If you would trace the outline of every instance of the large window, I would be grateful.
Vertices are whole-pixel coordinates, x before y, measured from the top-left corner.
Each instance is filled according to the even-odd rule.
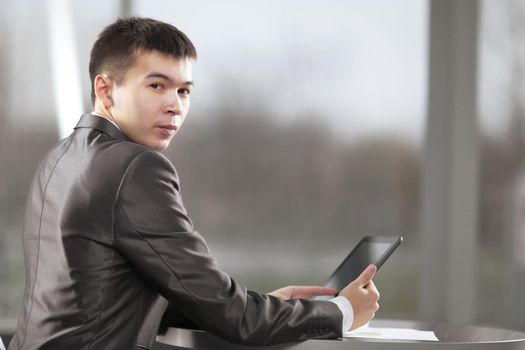
[[[222,267],[253,289],[267,291],[285,284],[321,284],[363,235],[404,235],[405,243],[379,274],[377,282],[382,292],[382,317],[416,317],[418,274],[415,263],[418,235],[421,136],[424,122],[426,85],[427,2],[417,0],[398,3],[387,1],[274,1],[166,2],[136,1],[136,13],[169,21],[187,32],[195,42],[200,55],[194,69],[195,85],[192,111],[181,135],[167,152],[181,175],[183,197],[197,229],[203,233]]]
[[[22,231],[25,201],[30,182],[39,160],[57,140],[57,130],[53,113],[54,111],[50,86],[51,76],[49,70],[48,50],[46,32],[40,29],[46,27],[45,18],[40,15],[45,12],[45,1],[24,2],[12,1],[0,1],[0,71],[0,267],[0,334],[4,325],[12,326],[20,309],[24,282],[24,271],[21,235]]]
[[[191,111],[183,131],[166,154],[172,159],[181,177],[183,198],[195,225],[208,242],[222,267],[249,287],[263,292],[288,284],[321,284],[363,235],[403,235],[406,241],[379,273],[377,283],[382,293],[380,317],[417,318],[417,271],[420,169],[426,90],[427,2],[419,0],[391,1],[228,1],[133,1],[131,13],[171,22],[187,33],[197,47],[200,56],[194,67],[195,86]],[[0,163],[0,316],[13,326],[20,307],[24,280],[21,240],[24,203],[30,180],[40,158],[58,139],[52,92],[48,41],[44,14],[48,1],[37,0],[28,3],[11,0],[1,0],[0,81]],[[96,1],[72,3],[77,54],[82,73],[83,101],[89,107],[89,83],[87,73],[89,49],[101,29],[119,15],[120,2]]]

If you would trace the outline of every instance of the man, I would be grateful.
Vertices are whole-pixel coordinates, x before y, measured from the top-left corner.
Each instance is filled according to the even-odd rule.
[[[189,109],[192,86],[192,60],[196,58],[195,48],[184,34],[169,24],[142,18],[120,19],[105,29],[93,46],[89,68],[92,85],[93,113],[82,116],[73,133],[54,147],[40,165],[29,192],[23,237],[26,268],[26,285],[23,309],[19,317],[17,331],[8,349],[149,349],[154,341],[161,318],[170,303],[169,318],[185,317],[203,329],[232,341],[253,344],[266,344],[317,338],[340,337],[343,331],[366,323],[377,312],[379,295],[372,281],[376,269],[373,265],[331,301],[305,300],[315,295],[336,294],[336,290],[318,287],[286,287],[265,295],[249,291],[218,268],[203,239],[194,229],[182,203],[177,173],[168,159],[158,152],[166,148],[184,121]]]

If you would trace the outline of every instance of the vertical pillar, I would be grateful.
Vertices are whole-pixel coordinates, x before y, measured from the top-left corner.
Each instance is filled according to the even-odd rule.
[[[457,324],[468,324],[474,320],[476,308],[476,270],[479,161],[477,119],[477,75],[479,0],[431,0],[430,13],[428,112],[422,195],[421,244],[421,281],[420,310],[422,319],[433,321],[447,321]]]

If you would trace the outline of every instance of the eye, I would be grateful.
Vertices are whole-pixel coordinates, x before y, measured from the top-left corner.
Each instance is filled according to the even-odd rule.
[[[158,90],[162,89],[162,85],[159,83],[153,83],[149,85],[151,86],[149,87],[151,87],[156,90]]]
[[[180,90],[179,88],[179,93],[184,96],[190,95],[191,92],[190,89],[185,88],[181,88]]]

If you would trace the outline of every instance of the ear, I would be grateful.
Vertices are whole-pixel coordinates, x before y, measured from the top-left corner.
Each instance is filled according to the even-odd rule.
[[[104,107],[111,107],[113,104],[112,96],[113,82],[110,78],[104,75],[96,75],[94,82],[94,89],[97,101],[98,99]]]

